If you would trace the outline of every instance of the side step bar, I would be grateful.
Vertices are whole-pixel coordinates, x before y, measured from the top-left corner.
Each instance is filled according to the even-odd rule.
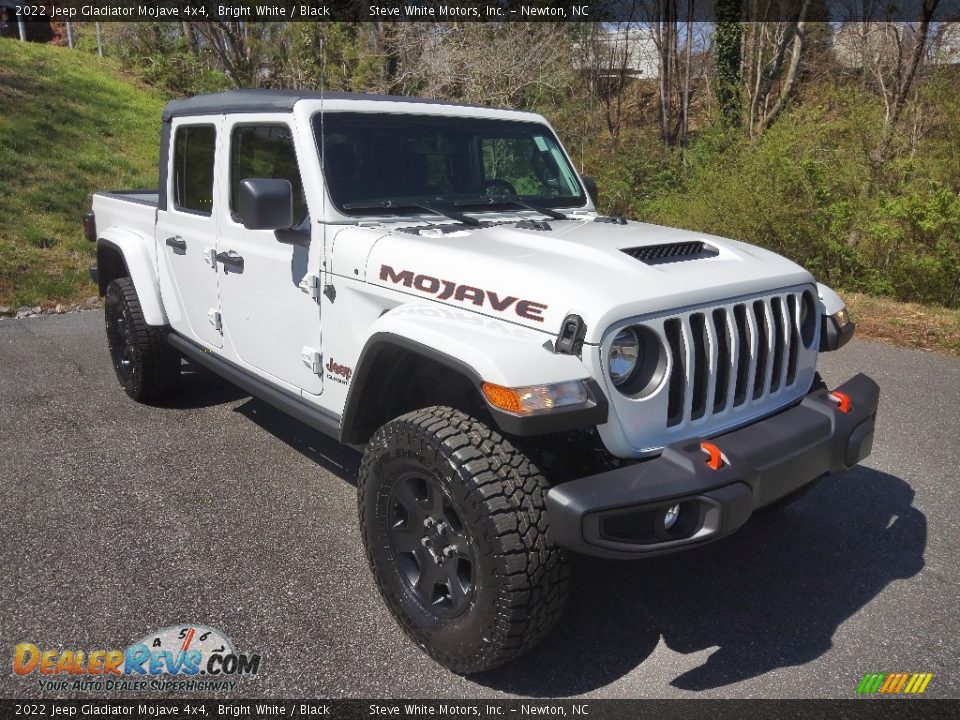
[[[271,385],[236,365],[215,355],[189,340],[171,332],[167,337],[169,344],[193,361],[203,366],[258,398],[311,427],[339,441],[340,437],[340,416],[316,407],[289,391]]]

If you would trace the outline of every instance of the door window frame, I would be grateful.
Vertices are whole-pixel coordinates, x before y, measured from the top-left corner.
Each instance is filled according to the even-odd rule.
[[[220,139],[220,129],[217,123],[209,120],[202,121],[185,121],[179,122],[172,128],[172,132],[168,176],[168,196],[171,210],[182,214],[208,218],[213,218],[217,207],[217,158],[219,153]],[[211,174],[211,208],[209,212],[181,206],[178,202],[176,187],[177,140],[181,129],[197,128],[206,127],[212,128],[214,132],[213,151],[213,160]]]
[[[227,175],[225,193],[228,212],[223,215],[236,227],[244,228],[232,204],[232,182],[234,138],[234,132],[239,129],[253,127],[282,127],[289,131],[300,182],[300,189],[304,196],[304,215],[298,219],[292,229],[301,228],[311,217],[300,156],[297,149],[297,140],[294,126],[288,122],[278,119],[265,120],[243,119],[229,125],[228,132],[224,134],[224,141],[226,145],[225,158],[227,169]]]

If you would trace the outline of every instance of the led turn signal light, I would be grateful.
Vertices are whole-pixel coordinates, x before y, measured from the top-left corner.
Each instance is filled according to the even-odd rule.
[[[485,397],[493,406],[512,413],[519,414],[523,411],[519,393],[515,390],[491,383],[484,382],[482,386],[482,390]]]
[[[705,442],[701,442],[701,449],[708,455],[707,466],[713,470],[719,470],[723,465],[723,460],[721,451],[717,446],[712,443],[704,441]]]
[[[549,411],[570,406],[583,405],[589,401],[590,396],[583,380],[572,381],[511,388],[485,382],[482,386],[482,391],[486,399],[492,406],[513,414],[522,415],[544,411]]]
[[[851,408],[851,402],[849,396],[839,391],[834,391],[829,393],[830,398],[837,402],[838,410],[842,413],[848,413]]]

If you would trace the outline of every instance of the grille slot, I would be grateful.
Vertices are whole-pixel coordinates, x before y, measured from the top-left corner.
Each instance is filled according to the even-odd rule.
[[[762,395],[769,378],[767,361],[769,355],[771,331],[771,320],[764,302],[755,300],[753,307],[757,331],[757,363],[753,386],[753,398],[757,399]]]
[[[780,389],[783,367],[783,358],[785,347],[785,339],[783,313],[782,303],[779,297],[774,297],[771,302],[774,331],[773,352],[773,364],[770,388],[771,392]]]
[[[727,313],[725,309],[720,308],[713,310],[713,325],[716,331],[717,361],[715,365],[719,368],[723,368],[731,365],[730,347],[729,346]],[[730,373],[719,371],[716,375],[716,381],[713,402],[713,413],[722,411],[726,405]]]
[[[787,372],[787,385],[793,384],[796,378],[800,339],[798,307],[799,298],[794,295],[787,296],[788,318],[788,325],[790,329],[790,337],[789,352]]]
[[[709,376],[708,348],[709,344],[706,327],[706,322],[703,313],[694,313],[689,319],[691,329],[693,349],[693,378],[692,419],[698,419],[703,416],[706,410],[706,393]]]
[[[663,334],[671,361],[668,389],[666,426],[671,427],[702,421],[720,413],[749,411],[755,406],[760,407],[772,397],[785,396],[797,388],[802,358],[803,368],[809,367],[815,357],[815,349],[805,347],[801,340],[799,317],[802,289],[722,306],[696,310],[662,320]]]
[[[677,425],[683,420],[684,389],[686,385],[685,370],[685,352],[682,345],[681,324],[679,319],[670,319],[665,322],[664,328],[670,353],[673,370],[670,378],[668,392],[669,390],[667,421],[668,426]]]
[[[747,316],[747,310],[745,304],[736,304],[733,313],[736,328],[737,350],[734,354],[736,362],[735,367],[736,382],[733,402],[734,406],[741,406],[746,399],[750,367],[751,344]]]
[[[687,242],[662,244],[622,249],[623,252],[647,264],[659,264],[679,261],[700,259],[714,257],[720,254],[718,249],[701,241],[689,241]]]

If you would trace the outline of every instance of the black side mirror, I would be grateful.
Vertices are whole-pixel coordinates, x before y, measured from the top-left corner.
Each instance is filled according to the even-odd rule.
[[[242,223],[248,229],[273,230],[289,229],[293,224],[293,193],[291,184],[288,180],[260,178],[251,178],[240,181],[237,212]]]
[[[596,181],[590,176],[581,175],[580,178],[589,196],[596,206],[598,203],[598,190]]]

